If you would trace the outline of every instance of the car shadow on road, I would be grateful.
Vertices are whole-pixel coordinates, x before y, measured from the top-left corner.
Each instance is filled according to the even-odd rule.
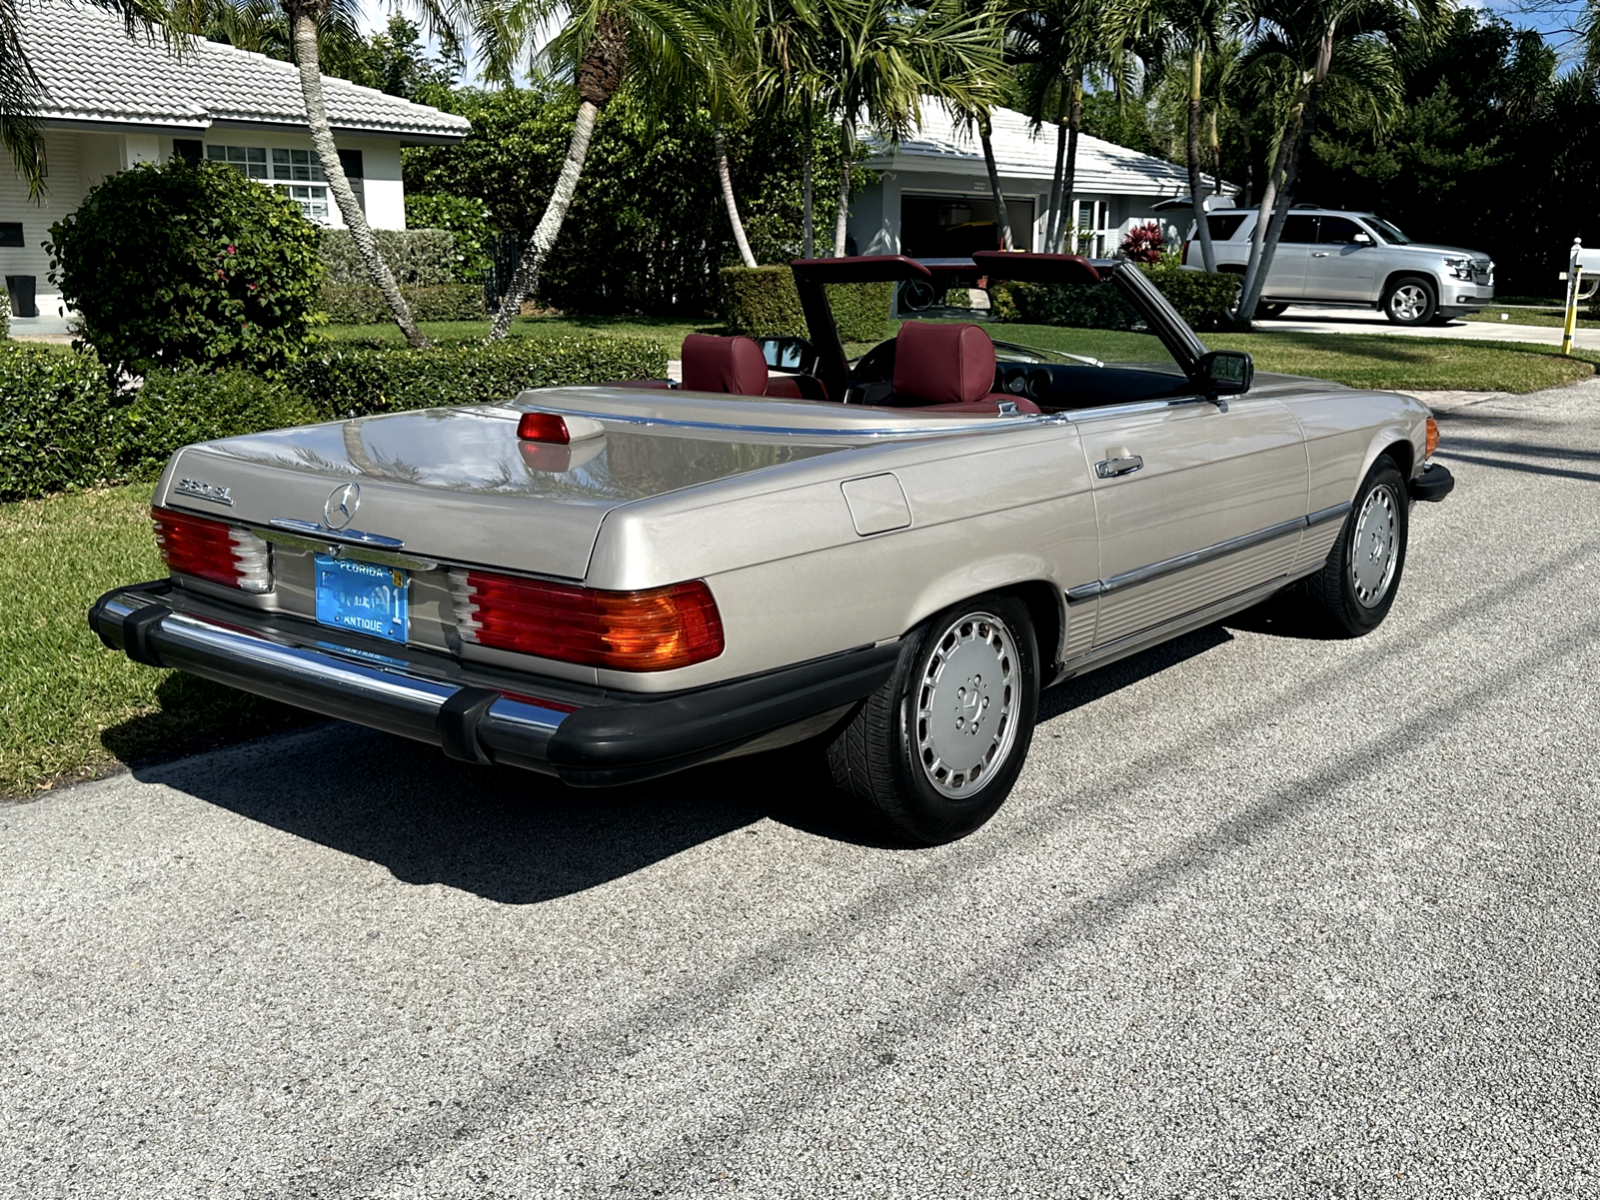
[[[505,904],[539,903],[599,886],[766,818],[810,835],[875,848],[893,848],[852,818],[833,791],[816,745],[720,762],[645,784],[602,790],[570,788],[551,778],[509,768],[479,767],[448,760],[436,748],[352,725],[333,722],[174,762],[133,766],[140,782],[161,784],[297,837],[385,866],[397,879],[417,885],[444,884]],[[1040,721],[1061,716],[1232,640],[1225,628],[1212,626],[1048,690],[1041,696]]]
[[[784,752],[705,766],[653,783],[604,790],[572,789],[549,777],[509,768],[478,767],[449,760],[433,747],[336,721],[284,737],[275,737],[172,763],[134,767],[140,782],[163,784],[273,828],[385,866],[400,880],[420,885],[445,884],[504,904],[538,903],[594,887],[766,818],[832,839],[864,841],[839,812],[821,766]]]

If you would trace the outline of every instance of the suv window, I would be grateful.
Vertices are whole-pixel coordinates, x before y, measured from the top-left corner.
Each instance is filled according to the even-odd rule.
[[[1357,223],[1347,218],[1325,215],[1320,218],[1319,243],[1345,245],[1354,244],[1357,234],[1365,232]]]
[[[1281,244],[1308,244],[1316,242],[1317,217],[1308,215],[1290,215],[1286,219],[1280,238]]]
[[[1213,241],[1230,241],[1246,218],[1246,214],[1207,215],[1207,223]]]

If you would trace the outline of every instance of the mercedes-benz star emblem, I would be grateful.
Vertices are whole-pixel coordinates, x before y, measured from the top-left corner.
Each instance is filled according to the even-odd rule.
[[[349,483],[333,489],[324,504],[323,509],[325,527],[332,530],[341,530],[349,524],[360,505],[360,488],[358,483]]]

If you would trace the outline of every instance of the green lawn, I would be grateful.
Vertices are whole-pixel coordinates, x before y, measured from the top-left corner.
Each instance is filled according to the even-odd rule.
[[[1559,328],[1564,325],[1564,308],[1559,304],[1548,306],[1517,306],[1506,304],[1499,304],[1488,307],[1477,313],[1465,315],[1462,319],[1478,323],[1503,324]],[[1585,318],[1589,306],[1586,302],[1580,305],[1578,328],[1600,328],[1600,321]],[[1508,318],[1502,321],[1502,313]]]
[[[0,505],[0,706],[0,797],[21,794],[46,783],[94,776],[116,762],[173,757],[305,721],[299,713],[190,676],[139,666],[104,648],[85,623],[90,603],[110,587],[163,576],[148,519],[149,484],[116,489],[56,496],[37,501]]]

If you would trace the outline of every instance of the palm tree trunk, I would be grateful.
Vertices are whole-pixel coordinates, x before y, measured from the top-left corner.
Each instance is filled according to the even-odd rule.
[[[296,5],[289,8],[295,52],[310,133],[319,162],[344,221],[366,266],[408,343],[421,349],[431,344],[415,323],[408,305],[383,257],[342,167],[328,121],[323,94],[315,18],[309,10]]]
[[[574,197],[601,109],[621,84],[627,57],[627,27],[622,18],[604,11],[597,20],[595,32],[579,65],[577,81],[580,101],[563,167],[540,221],[521,256],[510,285],[495,316],[488,338],[491,342],[504,338],[525,297],[536,293],[543,264],[553,248]]]
[[[1263,262],[1266,232],[1276,211],[1279,181],[1297,131],[1292,127],[1285,130],[1280,140],[1278,152],[1264,182],[1256,221],[1251,236],[1251,245],[1239,298],[1239,305],[1234,314],[1236,321],[1243,322],[1249,319],[1246,315],[1245,300],[1253,291],[1258,299],[1261,291],[1258,283],[1266,274]],[[1252,302],[1249,312],[1253,314],[1254,306]]]
[[[1304,146],[1308,145],[1315,132],[1325,80],[1325,72],[1314,80],[1285,165],[1280,201],[1273,212],[1262,248],[1261,263],[1254,280],[1247,280],[1241,300],[1239,320],[1251,321],[1263,290],[1265,281],[1292,203]]]
[[[834,257],[839,258],[845,257],[847,238],[847,226],[849,209],[851,164],[854,143],[852,123],[846,121],[842,127],[843,161],[842,161],[835,229]]]
[[[1073,82],[1069,122],[1069,134],[1065,166],[1062,177],[1062,204],[1069,211],[1066,215],[1075,217],[1070,211],[1073,205],[1073,194],[1075,186],[1075,167],[1082,120],[1082,85],[1081,76]],[[1052,252],[1060,253],[1064,250],[1061,244],[1066,234],[1066,222],[1064,218],[1057,245],[1052,248]]]
[[[1058,106],[1057,127],[1057,145],[1052,177],[1052,186],[1047,206],[1044,248],[1045,252],[1053,252],[1060,241],[1062,221],[1062,178],[1064,169],[1067,135],[1066,127],[1062,119],[1063,115]]]
[[[814,158],[814,136],[808,113],[803,149],[802,174],[803,206],[803,257],[810,259],[814,256],[813,164]]]
[[[1000,247],[1004,250],[1009,251],[1015,249],[1013,235],[1001,186],[991,140],[988,122],[984,121],[980,126],[980,139],[995,205],[998,230],[1000,234]]]
[[[1187,140],[1188,175],[1191,189],[1191,197],[1197,232],[1200,242],[1204,269],[1209,273],[1216,273],[1216,257],[1206,213],[1204,185],[1200,161],[1200,144],[1202,56],[1198,42],[1191,51],[1191,76],[1188,109]]]
[[[757,263],[749,244],[740,216],[732,184],[726,149],[725,134],[719,122],[714,129],[714,144],[717,161],[717,169],[724,202],[743,265],[748,268],[756,267]]]

